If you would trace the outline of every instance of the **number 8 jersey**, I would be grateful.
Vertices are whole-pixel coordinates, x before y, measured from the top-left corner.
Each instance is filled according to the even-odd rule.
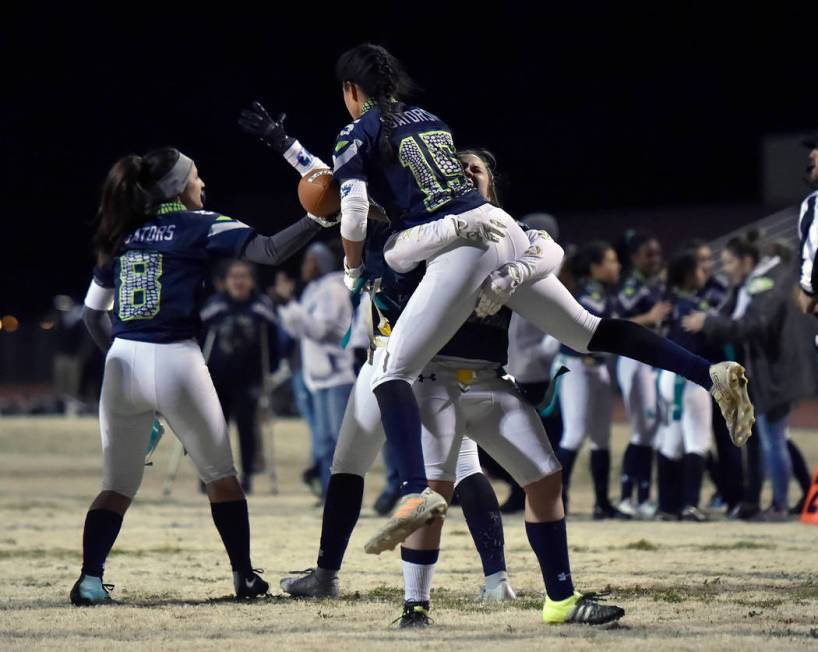
[[[379,145],[382,127],[381,110],[375,105],[365,106],[363,115],[342,130],[336,140],[334,152],[334,177],[342,187],[342,197],[344,192],[343,182],[352,179],[367,181],[367,193],[385,207],[395,229],[402,229],[436,220],[445,215],[462,213],[487,203],[464,173],[462,165],[457,157],[450,128],[436,116],[420,108],[398,103],[398,112],[383,119],[389,121],[392,128],[390,139],[394,152],[393,156],[383,157]]]
[[[160,343],[172,342],[197,337],[200,328],[199,313],[204,287],[213,257],[238,257],[255,231],[246,224],[220,214],[207,211],[189,211],[180,203],[167,203],[160,206],[155,216],[128,236],[120,252],[109,265],[96,267],[85,305],[97,309],[109,309],[113,301],[112,335],[119,338]]]

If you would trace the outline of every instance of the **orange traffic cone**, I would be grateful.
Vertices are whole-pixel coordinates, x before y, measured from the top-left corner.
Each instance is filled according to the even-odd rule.
[[[806,498],[800,518],[801,522],[811,524],[818,525],[818,466],[816,466],[811,486]]]

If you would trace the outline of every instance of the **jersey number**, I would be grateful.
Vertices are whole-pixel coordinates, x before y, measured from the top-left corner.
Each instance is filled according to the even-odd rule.
[[[471,186],[470,181],[465,177],[462,166],[456,155],[451,133],[444,131],[429,131],[404,138],[399,144],[399,159],[402,166],[410,169],[419,188],[425,196],[424,205],[428,212],[434,212]]]
[[[160,279],[163,272],[163,259],[160,253],[152,251],[127,251],[120,260],[119,317],[121,321],[127,321],[139,319],[150,319],[156,316],[160,308],[161,286]]]

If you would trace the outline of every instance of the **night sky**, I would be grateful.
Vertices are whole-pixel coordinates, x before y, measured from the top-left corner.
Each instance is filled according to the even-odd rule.
[[[41,9],[37,19],[6,16],[0,31],[4,91],[0,111],[0,152],[4,200],[0,314],[39,315],[59,291],[82,297],[94,262],[89,243],[100,184],[117,157],[170,143],[194,158],[208,186],[208,206],[271,233],[299,217],[294,173],[269,150],[242,134],[235,123],[239,109],[258,98],[272,112],[286,111],[288,131],[327,161],[335,134],[349,121],[332,71],[336,57],[345,49],[367,39],[390,47],[424,90],[417,102],[447,120],[459,146],[485,146],[496,153],[504,180],[505,206],[514,215],[541,209],[559,213],[583,210],[759,201],[759,144],[762,134],[818,128],[815,17],[798,11],[788,15],[749,14],[744,4],[716,15],[701,2],[699,10],[637,9],[625,15],[618,5],[581,3],[571,10],[530,9],[546,3],[505,3],[496,11],[466,3],[384,2],[372,9],[360,4],[330,12],[313,2],[304,13],[206,15],[193,7],[188,14],[139,13],[135,2],[117,5],[128,17]],[[614,238],[625,225],[612,224],[604,237]]]

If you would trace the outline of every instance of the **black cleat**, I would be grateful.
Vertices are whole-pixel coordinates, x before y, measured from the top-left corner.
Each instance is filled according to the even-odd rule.
[[[264,571],[260,569],[253,569],[250,574],[244,576],[238,572],[233,573],[235,591],[237,600],[250,599],[268,594],[269,590],[269,584],[258,575]]]
[[[114,602],[109,595],[114,586],[110,584],[103,584],[101,578],[83,574],[82,573],[74,585],[70,593],[70,600],[73,605],[78,606],[94,606],[102,604],[110,604]]]
[[[404,604],[403,612],[400,618],[396,619],[392,624],[397,624],[397,628],[422,628],[430,626],[433,622],[429,616],[430,606],[429,602],[425,601],[406,601]]]

